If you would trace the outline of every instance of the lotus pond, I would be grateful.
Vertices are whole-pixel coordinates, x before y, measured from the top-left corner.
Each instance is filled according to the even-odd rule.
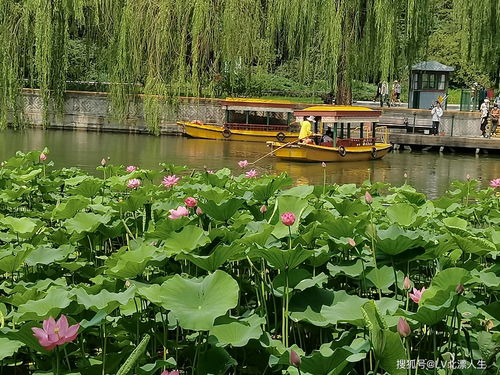
[[[258,176],[243,163],[239,176],[226,169],[211,171],[161,164],[159,170],[110,165],[105,159],[94,176],[75,168],[54,168],[47,150],[16,154],[0,166],[0,374],[132,374],[259,375],[263,374],[322,375],[359,374],[497,374],[500,366],[500,193],[500,179],[483,189],[475,179],[453,182],[444,196],[432,201],[409,185],[394,186],[376,182],[344,185],[294,186],[286,174]]]

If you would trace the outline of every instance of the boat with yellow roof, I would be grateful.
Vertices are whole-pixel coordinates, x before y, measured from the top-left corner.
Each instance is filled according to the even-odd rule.
[[[308,118],[313,124],[314,133],[304,139],[289,143],[272,141],[268,143],[275,156],[281,159],[287,160],[311,162],[326,162],[363,161],[382,158],[393,148],[388,142],[388,135],[387,128],[377,126],[382,111],[364,107],[346,106],[315,106],[293,112],[296,118]]]
[[[178,125],[183,126],[185,134],[194,138],[225,140],[252,141],[257,142],[274,141],[289,142],[297,139],[299,126],[293,123],[293,112],[294,104],[288,101],[280,100],[237,98],[227,98],[220,102],[225,111],[225,122],[221,124],[204,123],[196,120],[192,121],[181,121],[177,122]]]

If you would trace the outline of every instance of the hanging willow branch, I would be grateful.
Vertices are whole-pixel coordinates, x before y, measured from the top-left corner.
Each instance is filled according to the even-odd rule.
[[[48,123],[49,109],[61,110],[68,72],[68,40],[85,38],[89,44],[97,47],[111,84],[110,90],[113,115],[125,122],[136,94],[142,94],[145,119],[152,131],[158,134],[163,112],[170,99],[182,93],[198,95],[213,95],[222,81],[228,87],[250,83],[257,72],[270,71],[289,61],[298,66],[298,80],[326,79],[341,101],[349,102],[352,79],[387,79],[422,56],[433,21],[433,15],[438,2],[430,0],[137,0],[0,0],[0,121],[3,128],[8,122],[21,124],[22,87],[39,88],[43,103],[44,120]],[[454,16],[463,23],[461,43],[463,53],[491,70],[499,59],[500,1],[485,0],[479,5],[467,0],[445,0],[453,3]]]

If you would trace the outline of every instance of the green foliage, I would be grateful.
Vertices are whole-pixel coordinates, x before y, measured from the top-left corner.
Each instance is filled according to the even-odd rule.
[[[71,324],[81,323],[77,338],[60,349],[60,373],[134,373],[144,375],[156,375],[165,369],[198,374],[227,374],[239,371],[251,375],[287,373],[298,375],[298,369],[289,363],[291,349],[301,356],[300,373],[314,375],[382,372],[397,375],[407,372],[398,367],[398,361],[415,357],[444,360],[453,354],[457,360],[486,360],[485,375],[498,372],[500,271],[497,260],[500,255],[500,195],[492,188],[480,189],[477,181],[455,182],[442,198],[432,201],[406,184],[400,187],[378,184],[327,186],[325,190],[305,185],[289,187],[291,180],[285,175],[248,179],[224,169],[214,174],[168,165],[163,168],[182,176],[181,183],[167,189],[160,184],[162,173],[143,169],[130,174],[121,167],[107,165],[105,178],[92,177],[77,169],[55,169],[49,166],[40,174],[39,152],[18,153],[1,166],[2,203],[0,207],[0,357],[4,371],[29,366],[33,372],[49,373],[58,355],[41,347],[31,328],[43,326],[41,320],[66,314]],[[170,220],[169,210],[181,206],[187,197],[196,197],[201,213],[192,206],[185,217]],[[417,304],[402,283],[407,275],[416,289],[426,288]],[[404,316],[412,331],[403,341],[398,332],[397,322]],[[280,213],[293,212],[297,219],[291,228],[281,223]],[[143,179],[141,186],[132,190],[125,186],[131,176]],[[367,189],[375,199],[370,206],[363,200]],[[258,209],[264,204],[269,208],[264,215]]]

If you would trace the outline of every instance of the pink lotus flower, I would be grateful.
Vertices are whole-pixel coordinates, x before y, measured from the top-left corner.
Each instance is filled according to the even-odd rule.
[[[248,166],[249,164],[247,160],[242,160],[238,162],[239,167],[244,168]]]
[[[199,207],[198,206],[195,212],[196,212],[196,215],[201,216],[203,214],[203,210]]]
[[[215,174],[215,171],[213,170],[207,170],[207,172],[206,170],[207,174]]]
[[[498,179],[494,179],[490,181],[490,186],[494,188],[499,188],[500,186],[500,178],[496,178]]]
[[[281,220],[284,225],[288,226],[292,226],[294,223],[296,219],[295,215],[291,212],[286,212],[281,215]]]
[[[141,180],[139,179],[129,179],[127,185],[128,188],[135,189],[141,186]]]
[[[263,214],[267,212],[267,207],[266,205],[262,205],[259,210],[262,214],[263,212]]]
[[[183,206],[180,206],[176,209],[171,209],[169,210],[170,214],[168,217],[170,219],[175,220],[185,216],[189,216],[189,212],[187,208]]]
[[[424,286],[421,290],[417,290],[416,288],[413,288],[413,293],[410,293],[409,295],[412,300],[416,303],[419,304],[420,301],[422,296],[426,289]]]
[[[171,175],[169,176],[165,176],[161,184],[166,187],[171,187],[177,184],[180,179],[180,177],[176,177],[175,175]]]
[[[411,331],[411,329],[407,321],[403,318],[399,318],[399,320],[397,326],[397,330],[399,334],[403,337],[406,337],[410,335]]]
[[[289,360],[290,364],[297,368],[299,368],[301,364],[301,360],[299,355],[293,350],[291,350]]]
[[[65,315],[61,315],[58,321],[55,321],[53,317],[49,317],[49,319],[43,321],[43,329],[36,327],[32,327],[33,334],[38,340],[41,346],[43,346],[45,350],[51,350],[60,345],[73,341],[77,336],[80,324],[69,326]]]
[[[47,159],[47,155],[43,152],[39,155],[39,160],[43,162],[44,161]]]
[[[185,199],[184,203],[185,203],[187,207],[193,207],[197,206],[197,201],[196,199],[192,197],[189,197]]]
[[[251,171],[246,172],[245,177],[248,178],[253,178],[257,177],[257,173],[258,174],[256,170],[254,169],[249,170]]]
[[[180,374],[178,370],[174,370],[169,372],[170,371],[165,370],[159,375],[178,375]]]
[[[107,160],[103,158],[100,163],[102,165],[100,166],[105,166],[107,164]]]
[[[130,165],[126,168],[126,172],[131,173],[137,170],[137,167],[132,165]]]
[[[365,194],[365,200],[367,204],[372,204],[373,200],[373,199],[370,193],[367,191]]]
[[[357,246],[356,245],[356,241],[355,243],[354,239],[350,238],[348,240],[348,244],[353,247]]]
[[[409,290],[411,287],[411,281],[407,275],[404,279],[403,283],[403,287],[405,290]]]

